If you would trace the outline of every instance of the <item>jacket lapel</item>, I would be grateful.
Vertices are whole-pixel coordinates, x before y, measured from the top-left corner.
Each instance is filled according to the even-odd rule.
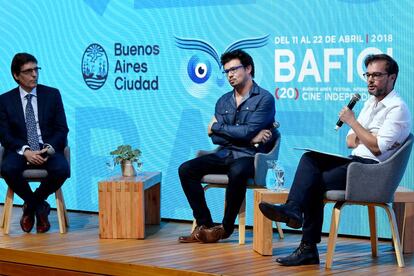
[[[42,124],[44,116],[46,97],[46,95],[42,89],[38,86],[37,87],[37,98],[38,114],[39,126],[42,126]]]
[[[24,126],[26,126],[23,108],[22,101],[20,97],[20,93],[18,88],[16,88],[12,94],[11,92],[12,98],[11,104],[13,105],[13,110],[16,110],[16,115],[21,125],[22,123],[24,130],[26,127]]]

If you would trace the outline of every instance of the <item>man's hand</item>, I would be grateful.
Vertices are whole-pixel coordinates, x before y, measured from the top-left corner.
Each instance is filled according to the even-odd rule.
[[[267,129],[263,129],[251,140],[251,144],[256,144],[263,143],[263,144],[267,142],[272,138],[272,134],[271,130]]]
[[[213,116],[208,126],[208,136],[211,136],[213,133],[211,129],[213,124],[216,122],[217,122],[217,120],[215,116],[213,114]]]
[[[347,124],[352,127],[352,124],[356,122],[356,120],[354,112],[346,106],[344,107],[343,107],[339,114],[339,119],[343,122]]]
[[[39,151],[33,151],[29,149],[25,150],[23,154],[29,164],[37,165],[41,165],[45,163],[48,159],[48,157],[42,157],[42,154],[47,152],[47,148],[45,148]]]

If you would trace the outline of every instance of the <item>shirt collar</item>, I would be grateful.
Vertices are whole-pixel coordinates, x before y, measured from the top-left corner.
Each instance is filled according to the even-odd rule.
[[[21,99],[23,100],[27,94],[30,94],[24,90],[20,85],[19,87],[19,91]],[[35,97],[37,97],[37,91],[36,87],[29,93],[31,94]]]
[[[397,93],[394,89],[385,97],[379,102],[381,103],[385,106],[386,106],[390,105],[393,101],[393,100],[397,94]]]
[[[393,89],[390,93],[379,102],[377,103],[375,96],[370,96],[372,97],[368,99],[370,105],[375,106],[380,105],[385,107],[393,103],[395,97],[397,94],[397,92]]]

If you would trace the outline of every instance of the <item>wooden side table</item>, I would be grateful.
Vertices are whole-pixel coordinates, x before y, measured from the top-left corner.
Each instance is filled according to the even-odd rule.
[[[100,238],[116,238],[145,239],[145,224],[160,224],[160,194],[161,172],[143,172],[133,177],[116,176],[98,183],[99,195],[99,232]]]

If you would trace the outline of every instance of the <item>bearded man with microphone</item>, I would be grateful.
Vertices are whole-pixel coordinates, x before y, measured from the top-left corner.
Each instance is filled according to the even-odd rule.
[[[69,176],[69,165],[63,153],[67,140],[68,127],[60,93],[57,89],[38,84],[38,76],[40,69],[34,56],[27,53],[19,53],[14,56],[11,66],[12,76],[19,86],[4,94],[0,95],[0,141],[5,150],[3,161],[1,165],[1,174],[10,188],[20,197],[24,200],[23,213],[20,224],[23,231],[28,232],[32,230],[36,218],[36,229],[38,233],[48,232],[50,226],[48,218],[50,207],[46,200],[48,196],[58,190]],[[39,168],[47,170],[48,176],[33,193],[28,183],[23,177],[23,171],[32,168]]]
[[[411,117],[408,107],[395,90],[394,86],[398,75],[398,64],[389,56],[385,54],[369,55],[365,60],[366,73],[364,73],[368,86],[368,91],[371,96],[365,103],[357,119],[351,109],[357,100],[353,99],[349,104],[340,111],[337,129],[344,123],[350,127],[346,140],[347,146],[353,149],[349,158],[342,158],[312,151],[304,153],[299,163],[289,194],[287,202],[282,205],[274,205],[266,202],[260,203],[259,208],[266,217],[275,221],[284,222],[290,227],[298,229],[302,227],[303,233],[300,245],[290,256],[276,258],[276,262],[282,265],[289,266],[312,264],[319,264],[319,256],[316,244],[321,241],[321,235],[323,219],[323,194],[329,190],[344,190],[346,186],[347,167],[352,162],[358,162],[372,164],[385,161],[396,151],[409,135],[411,128]]]

